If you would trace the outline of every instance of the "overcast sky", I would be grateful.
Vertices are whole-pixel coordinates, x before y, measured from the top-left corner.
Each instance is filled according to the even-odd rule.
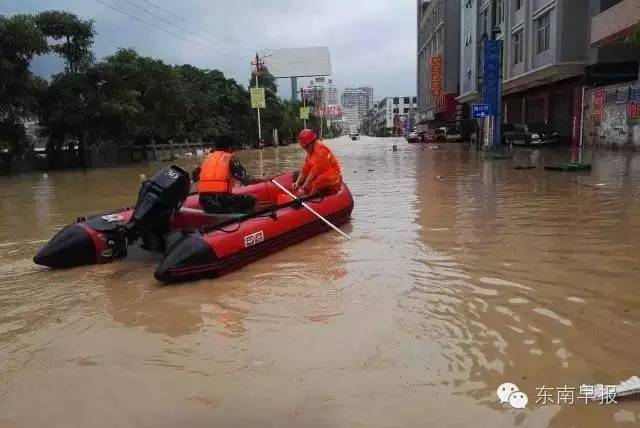
[[[333,77],[339,89],[349,86],[370,85],[374,87],[374,98],[378,100],[386,96],[416,96],[415,62],[416,24],[414,0],[324,0],[320,1],[280,0],[0,0],[0,14],[26,13],[54,9],[70,11],[85,19],[94,19],[97,32],[94,48],[98,59],[110,54],[119,47],[133,47],[141,54],[160,58],[167,62],[178,64],[188,63],[205,68],[217,68],[246,86],[250,73],[249,63],[255,50],[284,47],[329,46]],[[35,72],[47,75],[62,65],[57,59],[45,58],[34,62]],[[101,1],[123,11],[174,35],[140,22],[106,6]],[[279,94],[284,97],[289,96],[290,87],[287,81],[279,80]],[[154,6],[166,9],[169,13]]]

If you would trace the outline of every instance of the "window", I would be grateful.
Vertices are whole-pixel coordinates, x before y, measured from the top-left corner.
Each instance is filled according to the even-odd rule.
[[[537,22],[537,53],[539,54],[549,50],[550,46],[550,13],[549,11],[536,20]]]
[[[405,114],[409,113],[409,108],[404,108],[404,112]]]
[[[410,97],[404,97],[404,104],[410,104],[411,100],[410,102]]]
[[[480,25],[481,35],[488,34],[488,28],[489,24],[488,19],[488,9],[485,9],[480,15]]]
[[[520,10],[522,7],[522,0],[514,0],[515,2],[515,7],[516,11]]]
[[[398,108],[394,108],[393,111],[394,114],[398,114],[399,113],[399,109]]]
[[[399,98],[397,97],[396,96],[393,100],[393,104],[397,105],[398,103],[399,105]]]
[[[524,34],[523,29],[513,34],[514,64],[518,64],[523,62],[523,36]]]
[[[417,97],[413,97],[413,104],[417,104]]]
[[[499,25],[503,23],[504,23],[504,0],[497,0],[496,5],[496,12],[497,22]]]

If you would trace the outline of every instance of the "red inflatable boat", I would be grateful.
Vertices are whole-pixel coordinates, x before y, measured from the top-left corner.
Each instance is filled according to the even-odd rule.
[[[105,263],[126,257],[128,247],[140,242],[143,249],[165,252],[165,256],[155,272],[155,278],[164,283],[191,280],[204,277],[217,277],[281,249],[330,229],[322,221],[296,201],[286,197],[276,185],[268,181],[248,186],[236,187],[234,193],[253,195],[258,201],[257,208],[250,214],[215,215],[205,213],[200,206],[197,194],[188,194],[190,186],[189,174],[181,168],[173,165],[161,171],[141,188],[135,209],[125,208],[114,212],[83,218],[59,231],[34,257],[35,263],[53,268],[68,268],[81,265]],[[339,192],[328,196],[303,199],[309,206],[336,226],[343,224],[349,220],[353,207],[353,199],[347,186],[343,184]],[[286,173],[273,179],[291,191],[293,173]]]

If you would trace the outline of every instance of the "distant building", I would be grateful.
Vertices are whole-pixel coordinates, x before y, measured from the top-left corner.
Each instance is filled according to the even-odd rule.
[[[375,126],[377,135],[390,135],[398,132],[403,133],[408,122],[409,128],[412,128],[411,124],[415,123],[418,104],[417,97],[388,97],[376,103],[375,116]]]
[[[421,0],[417,0],[417,24],[418,30],[417,61],[418,121],[423,123],[430,122],[449,122],[456,119],[456,106],[455,99],[458,95],[458,88],[460,69],[460,12],[461,0]],[[465,3],[479,0],[462,0]]]
[[[341,104],[344,110],[346,119],[349,125],[351,131],[358,131],[366,114],[367,110],[373,108],[373,88],[369,86],[363,86],[361,87],[348,87],[344,89],[341,99]]]
[[[460,94],[457,101],[466,105],[464,116],[468,117],[469,104],[482,102],[482,72],[484,65],[484,47],[488,39],[500,40],[502,44],[502,121],[516,124],[542,122],[549,124],[566,140],[578,138],[581,122],[582,87],[637,80],[640,49],[621,43],[609,43],[635,29],[640,18],[640,2],[636,0],[458,0],[461,6],[460,29]]]
[[[321,77],[317,77],[310,81],[306,89],[306,91],[314,101],[319,105],[338,105],[338,91],[332,79]]]

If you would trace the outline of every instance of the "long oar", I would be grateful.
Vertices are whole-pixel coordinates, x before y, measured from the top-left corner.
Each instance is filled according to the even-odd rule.
[[[287,189],[279,183],[272,179],[271,182],[272,182],[291,197],[292,199],[297,200],[301,203],[303,207],[304,207],[316,216],[329,226],[346,238],[351,240],[351,237],[343,232],[338,228],[318,213],[314,210],[308,205],[293,194]]]

